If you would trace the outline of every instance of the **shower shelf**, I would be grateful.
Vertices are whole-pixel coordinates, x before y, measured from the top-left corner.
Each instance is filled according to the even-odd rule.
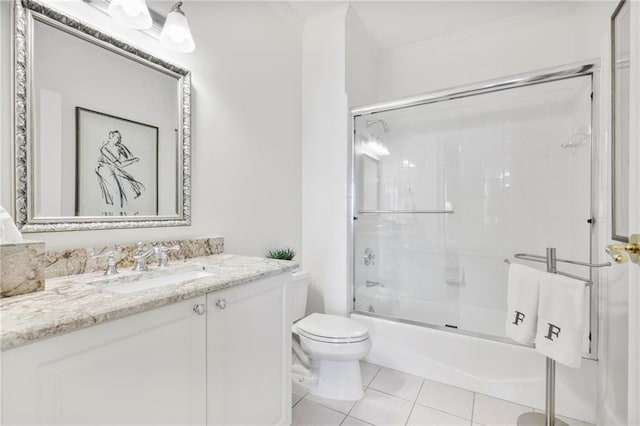
[[[361,215],[364,214],[452,214],[455,212],[452,210],[361,210],[357,213]]]

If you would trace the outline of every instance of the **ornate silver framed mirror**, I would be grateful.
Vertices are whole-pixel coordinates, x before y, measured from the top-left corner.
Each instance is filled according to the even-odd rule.
[[[161,59],[100,31],[37,0],[14,0],[14,104],[15,220],[22,232],[64,231],[190,225],[190,183],[191,71]]]

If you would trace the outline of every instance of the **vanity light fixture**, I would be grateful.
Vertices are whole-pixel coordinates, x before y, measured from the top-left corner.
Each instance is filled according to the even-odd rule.
[[[82,0],[85,2],[108,14],[119,23],[130,28],[141,30],[159,40],[164,47],[177,52],[187,53],[195,51],[195,45],[187,19],[181,7],[184,2],[180,1],[172,6],[166,18],[153,10],[149,9],[145,0]]]
[[[112,18],[123,25],[135,29],[146,29],[151,28],[152,24],[150,13],[145,0],[111,0],[108,6],[107,11]]]
[[[181,0],[171,8],[168,14],[161,33],[160,36],[160,43],[167,48],[178,52],[187,53],[195,50],[195,45],[189,26],[188,22],[184,13],[181,9],[182,4]]]

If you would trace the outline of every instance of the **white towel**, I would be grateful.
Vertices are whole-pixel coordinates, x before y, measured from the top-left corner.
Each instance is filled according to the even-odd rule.
[[[579,368],[581,364],[583,341],[585,334],[585,299],[587,290],[584,282],[560,275],[546,273],[540,284],[540,299],[538,313],[538,324],[535,342],[537,350],[548,357],[573,368]]]
[[[536,333],[536,328],[538,313],[539,283],[545,273],[536,269],[515,263],[509,265],[508,278],[507,313],[505,328],[507,336],[516,341],[523,344],[532,344]]]
[[[0,205],[0,243],[13,243],[22,242],[23,240],[21,233],[19,232],[14,223],[13,220],[7,211]]]

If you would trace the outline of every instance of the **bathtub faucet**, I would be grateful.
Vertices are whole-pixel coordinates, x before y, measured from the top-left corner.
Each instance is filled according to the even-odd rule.
[[[365,283],[366,287],[370,288],[371,287],[379,286],[379,287],[383,288],[385,287],[383,283],[376,281],[371,281],[367,280]]]

